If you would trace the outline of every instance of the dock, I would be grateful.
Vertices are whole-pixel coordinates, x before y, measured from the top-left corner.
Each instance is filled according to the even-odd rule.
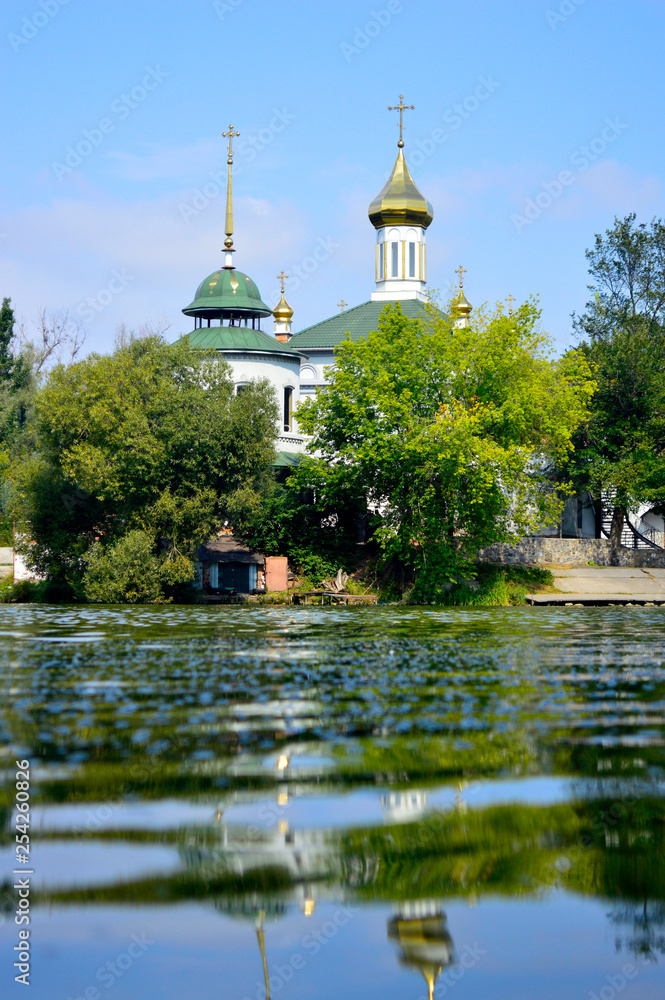
[[[333,605],[337,604],[352,605],[376,605],[378,596],[366,594],[355,595],[344,593],[336,593],[332,591],[320,591],[317,590],[299,593],[294,593],[291,601],[295,604],[304,604]]]

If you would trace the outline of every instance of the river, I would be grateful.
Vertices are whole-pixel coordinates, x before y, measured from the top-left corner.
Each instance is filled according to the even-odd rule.
[[[68,607],[0,605],[1,869],[0,996],[24,996],[15,965],[21,927],[28,930],[31,1000],[266,999],[303,1000],[424,1000],[446,996],[500,1000],[651,999],[665,994],[665,612],[658,608],[442,608]],[[29,859],[17,863],[16,761],[29,769]],[[29,874],[29,923],[16,924],[21,908],[21,864]]]

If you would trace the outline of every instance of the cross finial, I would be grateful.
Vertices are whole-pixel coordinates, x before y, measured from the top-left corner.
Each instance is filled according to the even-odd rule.
[[[342,298],[338,304],[336,304],[340,307],[340,311],[343,312],[348,303]]]
[[[223,132],[222,135],[224,137],[228,137],[228,162],[230,165],[233,161],[233,153],[232,142],[233,138],[237,137],[241,134],[239,132],[235,131],[233,125],[230,125],[228,132]]]
[[[404,95],[400,94],[400,103],[396,106],[389,106],[388,110],[399,110],[399,130],[400,132],[398,144],[400,148],[404,146],[403,137],[403,111],[407,109],[414,109],[415,105],[408,106],[403,103],[404,99]]]
[[[467,272],[467,268],[466,270],[461,264],[455,273],[459,275],[460,292],[463,290],[463,277]]]
[[[509,304],[509,314],[512,314],[512,303],[516,301],[516,299],[512,296],[512,292],[507,298],[507,300]]]
[[[289,277],[289,275],[285,273],[282,268],[280,273],[277,277],[281,284],[281,292],[283,296],[284,290],[285,279]]]

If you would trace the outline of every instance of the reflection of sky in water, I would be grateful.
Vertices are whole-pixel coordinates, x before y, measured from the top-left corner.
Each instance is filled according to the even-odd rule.
[[[615,951],[615,938],[631,933],[609,917],[653,881],[662,898],[662,752],[665,697],[665,619],[659,609],[362,609],[60,608],[18,606],[0,609],[8,668],[0,677],[0,724],[13,744],[3,758],[5,788],[11,789],[14,756],[34,756],[33,885],[90,888],[84,901],[34,900],[32,1000],[82,998],[102,965],[127,951],[133,933],[155,941],[107,995],[140,1000],[252,1000],[262,996],[262,966],[253,918],[260,908],[285,915],[263,921],[267,961],[274,977],[300,953],[304,965],[273,993],[273,1000],[424,1000],[425,977],[402,961],[430,952],[416,931],[388,937],[393,895],[418,908],[413,891],[465,894],[441,901],[458,965],[467,947],[485,952],[443,996],[500,1000],[582,1000],[602,991],[633,955]],[[573,869],[568,887],[587,876],[578,896],[554,890],[534,898],[530,871],[547,872],[564,844],[579,844],[577,821],[590,824],[597,810],[585,798],[623,799],[631,789],[645,799],[624,826],[603,832],[588,865]],[[296,881],[282,890],[263,871],[243,898],[248,917],[240,918],[236,882],[217,885],[205,871],[228,856],[248,880],[260,864],[289,861]],[[346,829],[353,843],[344,877],[307,882],[320,853],[329,861],[333,839],[320,831]],[[423,810],[441,810],[442,840],[413,856],[409,830],[385,825],[421,817]],[[644,1000],[665,996],[664,965],[644,963],[621,997]],[[0,967],[7,971],[17,929],[9,920],[0,929]],[[338,900],[352,901],[354,917],[335,931]],[[315,949],[312,934],[326,926],[335,932]],[[509,808],[491,821],[479,814],[501,804]],[[146,762],[145,781],[134,778],[131,763]],[[100,837],[96,843],[74,836],[86,826]],[[0,848],[0,864],[10,871],[10,846]],[[355,891],[381,903],[354,903]],[[472,884],[479,898],[475,906],[465,899]],[[249,838],[252,825],[273,834]],[[619,753],[621,744],[640,746],[639,752]],[[562,821],[545,814],[558,805]]]
[[[86,841],[74,843],[70,841],[43,841],[33,841],[31,853],[32,866],[35,873],[31,879],[31,887],[38,891],[43,887],[52,888],[95,885],[128,881],[153,874],[168,873],[181,868],[181,860],[176,849],[157,845],[101,841]],[[0,872],[7,872],[13,869],[14,853],[11,848],[0,848]]]
[[[207,905],[188,904],[171,907],[104,907],[39,910],[33,923],[34,971],[30,996],[38,1000],[57,1000],[81,996],[88,985],[95,984],[97,970],[126,950],[134,934],[153,942],[116,983],[114,995],[126,1000],[185,1000],[218,997],[227,1000],[253,1000],[264,997],[261,958],[253,920],[228,917]],[[605,977],[617,975],[632,956],[615,952],[614,936],[607,922],[608,903],[558,894],[548,903],[486,900],[475,906],[459,901],[444,906],[458,964],[453,967],[459,976],[462,955],[469,966],[448,993],[466,1000],[580,1000],[608,985]],[[388,924],[394,913],[389,905],[354,907],[347,922],[339,915],[338,903],[319,904],[310,919],[294,908],[277,920],[267,917],[263,928],[269,972],[276,987],[280,973],[291,967],[289,983],[273,990],[273,1000],[422,1000],[427,994],[425,980],[417,970],[400,965],[397,946],[388,939]],[[665,979],[662,966],[637,962],[638,974],[623,994],[627,1000],[662,1000]],[[10,954],[15,930],[0,929],[0,961],[4,970],[11,967]]]

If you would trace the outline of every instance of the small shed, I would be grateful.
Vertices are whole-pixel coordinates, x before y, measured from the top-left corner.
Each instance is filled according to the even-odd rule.
[[[197,558],[199,565],[198,577],[202,589],[209,593],[224,592],[249,593],[253,591],[265,589],[265,557],[240,543],[230,534],[223,533],[207,542],[197,550]]]

